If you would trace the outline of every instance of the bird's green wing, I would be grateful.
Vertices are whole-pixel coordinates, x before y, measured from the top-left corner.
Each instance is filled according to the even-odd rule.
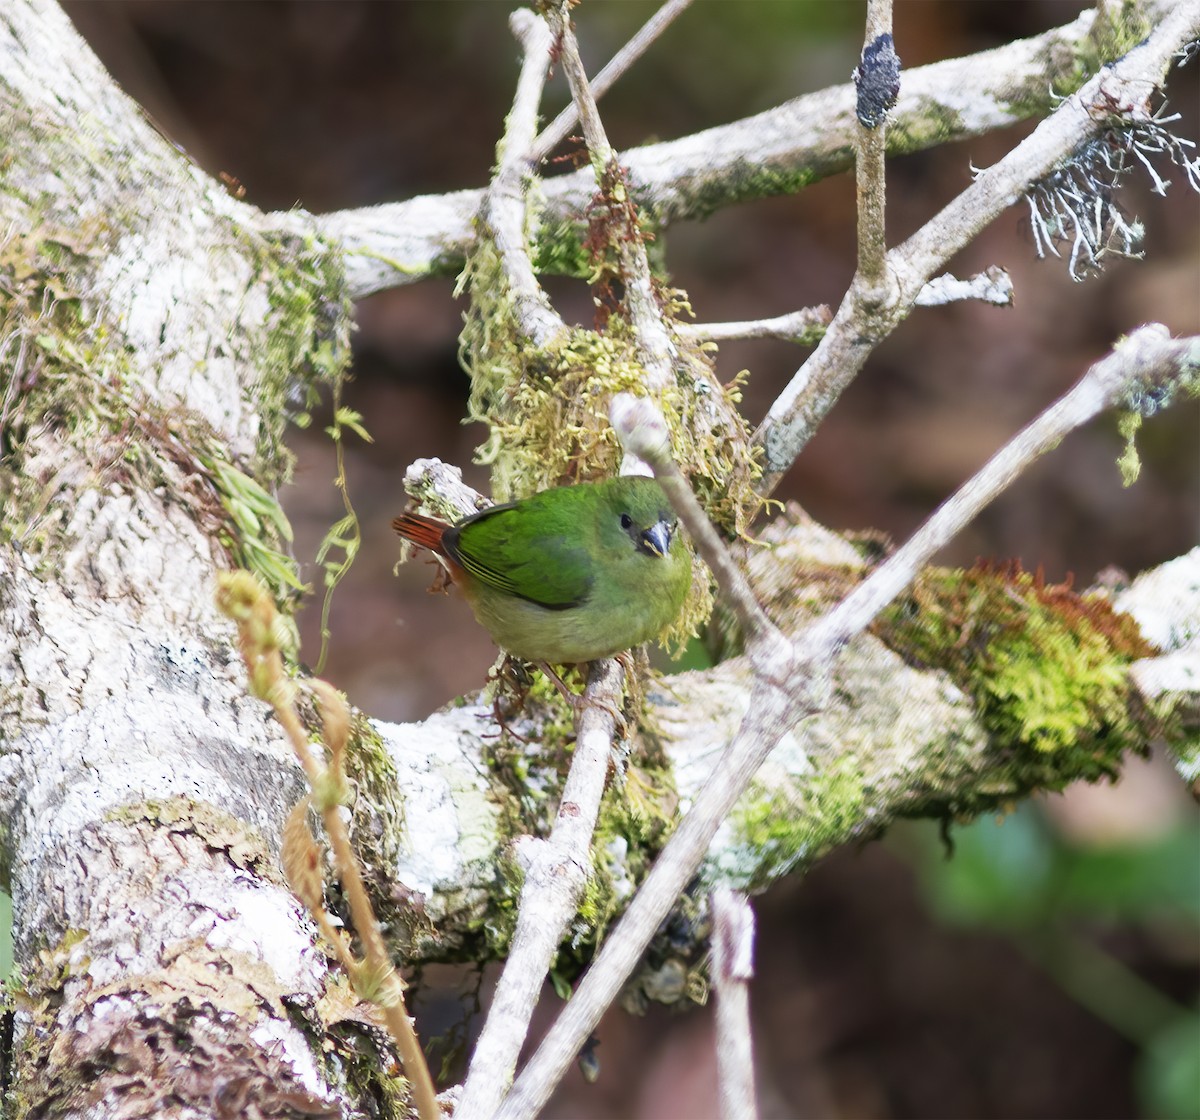
[[[561,502],[546,504],[534,499],[513,505],[491,507],[455,527],[449,543],[453,557],[472,578],[488,586],[551,609],[566,609],[580,605],[586,598],[593,581],[594,562],[584,545],[578,513]]]

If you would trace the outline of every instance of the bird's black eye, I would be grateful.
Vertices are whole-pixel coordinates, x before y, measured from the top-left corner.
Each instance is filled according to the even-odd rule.
[[[625,530],[629,530],[632,526],[632,517],[627,513],[623,513],[620,519],[621,527]]]

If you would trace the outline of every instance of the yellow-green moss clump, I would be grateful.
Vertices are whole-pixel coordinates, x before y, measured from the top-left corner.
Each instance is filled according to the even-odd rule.
[[[56,443],[78,456],[99,486],[140,476],[148,470],[142,446],[149,432],[170,427],[168,415],[133,414],[126,403],[133,380],[129,354],[118,336],[84,302],[85,275],[104,251],[102,230],[58,231],[38,225],[29,231],[12,231],[0,249],[0,338],[4,339],[12,369],[0,392],[0,529],[18,539],[25,552],[40,556],[51,555],[71,512],[55,501],[61,483],[57,473],[63,464]],[[45,457],[53,446],[53,463]]]
[[[1122,753],[1128,749],[1143,750],[1148,734],[1145,715],[1136,703],[1126,670],[1131,661],[1153,652],[1132,619],[1115,611],[1103,594],[1076,594],[1068,584],[1052,585],[1014,565],[980,565],[967,570],[928,569],[917,581],[910,596],[886,610],[875,627],[878,634],[911,663],[944,669],[974,699],[982,720],[997,747],[1011,752],[1016,789],[1060,788],[1075,778],[1093,780],[1116,773]]]

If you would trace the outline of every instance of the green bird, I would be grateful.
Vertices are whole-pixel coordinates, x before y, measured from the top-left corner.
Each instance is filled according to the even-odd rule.
[[[678,614],[691,583],[691,554],[678,532],[678,522],[661,487],[652,479],[629,476],[545,490],[519,502],[491,507],[454,524],[409,512],[393,520],[393,528],[404,538],[434,553],[467,599],[475,615],[501,648],[525,660],[555,664],[576,664],[610,656],[655,638]]]

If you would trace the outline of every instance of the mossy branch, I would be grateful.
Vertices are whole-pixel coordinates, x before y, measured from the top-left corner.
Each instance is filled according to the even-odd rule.
[[[680,139],[623,151],[619,160],[630,169],[637,204],[663,222],[704,219],[720,209],[749,200],[799,192],[809,185],[852,168],[856,123],[854,86],[849,82],[804,95],[759,114]],[[981,135],[1052,112],[1057,99],[1077,88],[1097,70],[1121,57],[1145,35],[1110,18],[1108,29],[1097,27],[1097,12],[1087,9],[1066,25],[989,50],[908,70],[887,134],[888,155],[902,155]],[[475,218],[483,191],[464,190],[309,218],[287,211],[267,216],[281,230],[311,225],[345,247],[350,291],[355,298],[436,275],[456,275],[476,241]],[[586,264],[580,249],[594,183],[589,169],[548,180],[542,217],[543,261],[578,276]],[[1159,22],[1175,5],[1175,0],[1141,0],[1135,24]]]

